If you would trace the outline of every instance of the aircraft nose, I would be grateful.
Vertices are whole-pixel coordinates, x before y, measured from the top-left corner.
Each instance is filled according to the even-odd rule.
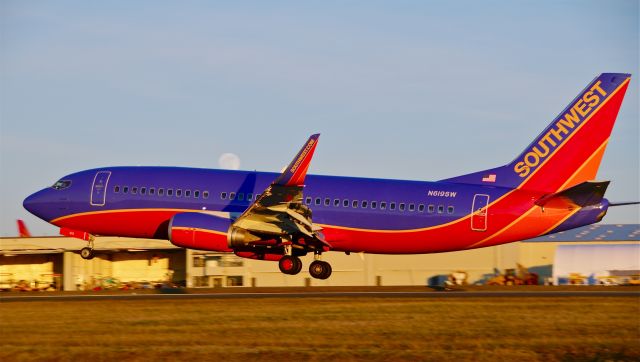
[[[23,207],[28,211],[34,215],[42,218],[42,214],[48,200],[47,194],[47,190],[41,190],[37,192],[24,199],[23,203]]]
[[[33,214],[35,214],[35,206],[37,203],[37,193],[35,193],[31,195],[24,199],[23,203],[23,207],[28,211]]]

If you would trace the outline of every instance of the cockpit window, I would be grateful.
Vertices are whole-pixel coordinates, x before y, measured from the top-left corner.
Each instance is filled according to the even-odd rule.
[[[70,187],[70,186],[72,182],[71,180],[58,180],[52,187],[53,189],[58,190],[62,190],[67,188]]]

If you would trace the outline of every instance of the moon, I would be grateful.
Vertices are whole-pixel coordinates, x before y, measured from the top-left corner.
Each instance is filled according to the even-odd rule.
[[[224,153],[219,157],[218,164],[219,162],[219,167],[225,169],[238,170],[240,167],[240,159],[236,154],[230,153]]]

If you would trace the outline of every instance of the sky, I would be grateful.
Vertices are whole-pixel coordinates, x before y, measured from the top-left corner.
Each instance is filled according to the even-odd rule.
[[[0,236],[16,236],[15,219],[24,219],[34,235],[55,235],[57,230],[22,209],[22,199],[69,173],[96,167],[122,165],[159,165],[216,168],[225,152],[239,156],[241,170],[280,171],[312,132],[322,134],[309,173],[419,180],[438,180],[506,164],[516,157],[592,79],[602,72],[632,72],[633,76],[597,178],[612,181],[606,197],[614,202],[640,200],[639,55],[639,1],[307,1],[234,2],[212,1],[102,1],[0,1]],[[611,208],[604,223],[640,223],[640,208],[632,206]]]

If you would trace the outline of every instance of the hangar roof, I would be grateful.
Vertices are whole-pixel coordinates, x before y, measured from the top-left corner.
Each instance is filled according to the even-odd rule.
[[[549,235],[547,235],[524,241],[526,242],[581,242],[614,241],[640,241],[640,224],[594,224]]]

